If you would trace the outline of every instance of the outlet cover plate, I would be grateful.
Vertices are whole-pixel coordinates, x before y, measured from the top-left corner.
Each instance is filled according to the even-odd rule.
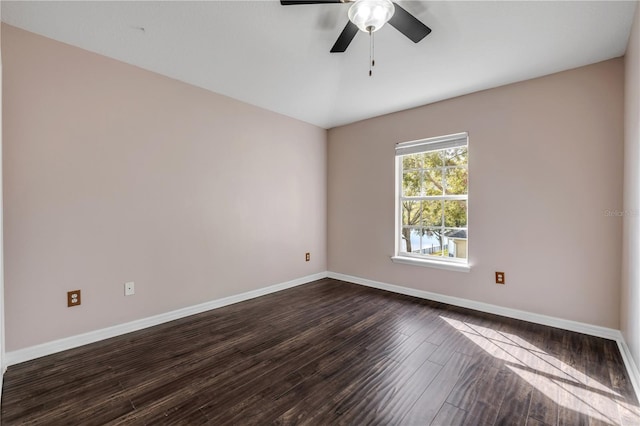
[[[79,290],[75,290],[67,292],[67,305],[68,307],[72,307],[81,305],[81,291]]]

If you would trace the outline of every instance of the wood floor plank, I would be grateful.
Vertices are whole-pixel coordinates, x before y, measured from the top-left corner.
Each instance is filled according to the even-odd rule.
[[[447,398],[447,403],[464,410],[469,410],[482,391],[488,391],[484,385],[483,380],[485,373],[490,367],[486,364],[482,358],[478,358],[471,361],[469,366],[460,377],[451,391]]]
[[[404,424],[413,425],[576,424],[640,424],[638,402],[615,342],[334,280],[322,280],[9,367],[4,377],[0,416],[2,425],[33,424],[80,424],[84,425],[157,424],[183,425],[262,424]]]
[[[534,418],[528,418],[526,424],[526,426],[550,426],[550,424],[536,419]]]
[[[380,317],[378,321],[361,321],[343,330],[334,336],[345,338],[350,348],[357,350],[357,354],[344,358],[345,351],[340,348],[310,362],[305,363],[302,367],[298,368],[294,373],[300,382],[311,379],[311,383],[315,383],[328,374],[337,374],[335,373],[327,373],[325,369],[329,367],[336,367],[351,366],[352,359],[361,360],[357,367],[367,368],[367,362],[374,364],[380,356],[379,349],[387,345],[386,336],[392,336],[393,332],[378,328]],[[302,399],[306,391],[309,387],[309,383],[300,384],[298,389],[287,388],[288,397],[292,396]],[[240,416],[250,415],[254,418],[267,418],[278,415],[278,410],[267,412],[263,410],[259,413],[252,414],[245,411]],[[202,409],[211,417],[218,420],[211,411],[213,407],[207,406]],[[287,362],[288,368],[295,367],[293,363]],[[241,401],[240,406],[247,406],[247,401]],[[323,355],[317,351],[314,351],[316,356]],[[398,342],[408,337],[403,335]],[[375,340],[374,336],[384,337]],[[352,374],[357,370],[351,370]]]
[[[564,372],[566,377],[558,383],[559,389],[558,402],[559,400],[558,421],[558,425],[587,425],[589,421],[587,402],[584,400],[585,388],[582,378],[586,376],[586,365],[583,348],[584,344],[583,338],[586,336],[575,333],[563,333],[563,347],[569,347],[577,349],[573,351],[562,351],[557,358],[560,362],[560,369]]]
[[[308,421],[309,424],[325,424],[338,415],[343,422],[350,424],[369,424],[373,422],[384,424],[395,424],[413,404],[420,395],[424,392],[425,386],[435,378],[442,367],[427,360],[428,353],[418,349],[411,356],[400,363],[388,364],[386,371],[380,371],[375,375],[362,376],[350,386],[338,393],[330,400],[317,410],[317,414]],[[429,342],[424,342],[425,347],[430,347]]]
[[[393,361],[385,357],[380,357],[374,354],[363,353],[350,362],[346,360],[332,363],[311,376],[304,379],[284,394],[277,397],[272,407],[268,407],[268,404],[262,404],[243,411],[228,423],[239,423],[262,424],[271,422],[282,423],[304,423],[311,413],[323,402],[318,398],[318,394],[332,394],[338,390],[348,387],[353,377],[375,375],[380,371],[384,371]]]
[[[472,419],[478,425],[491,425],[495,424],[506,389],[506,384],[503,376],[499,375],[501,369],[490,364],[484,371],[482,379],[478,386],[477,397],[468,410],[467,418]]]
[[[411,408],[399,417],[400,423],[408,425],[427,425],[432,422],[460,378],[463,375],[471,360],[469,356],[456,352],[454,352],[435,378],[424,390],[421,395],[415,402]]]
[[[633,422],[640,418],[640,410],[638,407],[638,400],[636,396],[616,343],[608,340],[604,347],[606,355],[606,361],[608,368],[608,372],[613,391],[620,396],[617,400],[618,411],[622,425],[629,426],[633,425]]]
[[[498,425],[525,425],[527,421],[532,393],[533,389],[528,386],[523,386],[517,374],[507,367],[503,367],[499,374],[504,376],[505,388],[504,397],[500,406],[495,424]]]
[[[312,396],[314,390],[318,391],[317,386],[324,383],[325,378],[333,377],[344,371],[358,371],[366,365],[364,359],[367,355],[367,351],[360,346],[344,347],[335,348],[322,356],[318,357],[298,368],[287,365],[287,369],[267,383],[239,393],[237,397],[227,401],[218,399],[216,405],[212,402],[201,408],[210,420],[216,424],[235,423],[250,423],[274,419],[280,416],[293,405],[306,396]],[[364,360],[354,366],[350,360]]]
[[[584,399],[588,402],[588,416],[594,419],[590,419],[590,424],[595,424],[597,419],[597,421],[611,424],[621,424],[620,414],[618,408],[618,396],[614,390],[611,380],[605,347],[607,343],[606,339],[590,338],[585,337],[584,340],[586,366],[585,371],[586,375],[583,381],[585,385]],[[596,393],[599,397],[590,397]]]
[[[448,403],[444,403],[435,418],[430,425],[435,426],[453,426],[464,425],[467,418],[467,412],[455,406]],[[470,418],[468,423],[473,422]]]
[[[328,413],[330,418],[337,416],[342,418],[349,409],[354,402],[359,402],[352,397],[359,392],[366,392],[365,389],[371,389],[378,385],[381,378],[393,374],[403,366],[386,355],[391,351],[379,350],[388,344],[381,345],[377,342],[378,348],[369,343],[365,345],[368,355],[361,359],[359,367],[365,368],[362,372],[345,377],[336,378],[336,383],[340,383],[329,399],[319,399],[312,395],[308,398],[303,398],[280,417],[277,421],[286,423],[294,419],[298,423],[310,422],[315,423],[321,423],[328,420],[322,420],[322,416]],[[387,330],[376,327],[370,332],[389,337],[396,335],[393,330]],[[404,345],[409,340],[406,335],[400,335],[398,339],[393,339],[396,347]],[[421,360],[424,361],[424,355]]]
[[[538,422],[544,424],[554,425],[557,423],[558,413],[557,405],[556,404],[558,392],[557,387],[553,382],[545,381],[536,383],[539,388],[534,388],[532,391],[528,417],[528,421],[536,420]]]

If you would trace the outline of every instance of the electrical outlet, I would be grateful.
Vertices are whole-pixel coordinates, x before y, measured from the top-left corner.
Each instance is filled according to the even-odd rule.
[[[133,282],[128,282],[124,284],[125,293],[124,291],[125,296],[135,295],[135,283]]]
[[[503,272],[495,272],[495,278],[496,284],[505,284],[505,273]]]
[[[74,290],[72,291],[68,291],[67,294],[67,305],[68,307],[79,306],[81,303],[81,291],[79,290]]]
[[[310,254],[308,251],[305,255],[305,261],[309,262],[310,260]]]

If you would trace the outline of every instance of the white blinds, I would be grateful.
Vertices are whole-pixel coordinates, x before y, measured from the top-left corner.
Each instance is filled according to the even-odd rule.
[[[458,147],[467,145],[468,141],[468,133],[466,132],[413,141],[398,143],[395,148],[396,156],[399,156],[418,153]]]

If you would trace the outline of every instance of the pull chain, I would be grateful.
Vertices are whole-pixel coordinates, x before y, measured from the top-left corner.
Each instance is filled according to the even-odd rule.
[[[375,61],[374,54],[375,56],[374,43],[374,37],[372,29],[372,27],[368,27],[370,38],[370,56],[369,61],[370,65],[369,74],[370,78],[372,75],[372,69],[375,65]]]

